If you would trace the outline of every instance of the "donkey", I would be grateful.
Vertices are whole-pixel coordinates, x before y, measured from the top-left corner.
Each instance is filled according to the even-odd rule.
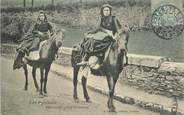
[[[126,49],[128,41],[129,36],[128,32],[122,32],[117,39],[115,43],[114,41],[109,47],[107,51],[106,49],[105,56],[105,58],[103,62],[101,67],[96,71],[99,71],[102,75],[106,76],[107,81],[109,89],[108,96],[108,100],[107,105],[110,112],[115,112],[115,107],[113,103],[113,99],[115,86],[120,74],[123,69],[124,64],[123,63],[124,57],[126,54]],[[73,96],[74,100],[78,100],[77,91],[77,84],[78,80],[77,80],[80,67],[83,67],[80,65],[79,67],[77,64],[77,60],[80,61],[82,57],[80,55],[80,50],[75,48],[74,50],[73,48],[71,61],[73,68],[73,86],[74,84]],[[87,77],[83,75],[81,80],[82,82],[83,91],[84,97],[86,100],[86,102],[90,102],[90,99],[87,90],[86,85],[87,81]],[[93,70],[91,67],[90,69],[93,71]]]
[[[25,81],[24,90],[28,90],[28,72],[27,65],[30,65],[32,68],[32,75],[34,82],[35,87],[37,91],[39,91],[40,95],[43,95],[43,91],[45,93],[47,93],[47,80],[49,71],[52,63],[55,58],[56,55],[58,51],[59,47],[61,47],[63,41],[64,35],[63,31],[60,30],[56,32],[55,35],[51,36],[51,38],[45,41],[44,42],[40,48],[39,51],[39,59],[37,60],[33,60],[30,58],[25,56],[23,59],[23,66],[22,66],[24,71],[25,77]],[[40,68],[40,76],[41,74],[40,81],[40,91],[39,88],[39,87],[37,83],[36,76],[36,69],[39,68]],[[17,54],[15,55],[19,57],[22,54],[17,53]],[[16,62],[16,60],[14,60],[14,65]],[[43,85],[44,82],[44,87]],[[16,59],[18,59],[17,57]]]

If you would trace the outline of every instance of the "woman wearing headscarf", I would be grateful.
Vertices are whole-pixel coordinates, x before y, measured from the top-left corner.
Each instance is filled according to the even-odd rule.
[[[23,37],[21,40],[22,41],[18,47],[17,50],[18,55],[15,60],[17,61],[14,61],[19,63],[14,63],[14,69],[21,67],[22,65],[21,66],[22,59],[26,53],[28,56],[30,52],[38,49],[39,47],[40,42],[46,40],[50,38],[50,37],[53,33],[53,28],[49,22],[48,22],[46,14],[42,11],[40,11],[38,16],[37,21],[34,26],[32,30],[25,35]]]
[[[118,34],[121,30],[121,25],[116,17],[112,15],[112,6],[108,4],[106,4],[102,6],[100,12],[100,22],[98,28],[95,29],[86,33],[85,38],[81,44],[82,53],[84,54],[82,61],[83,62],[78,63],[78,65],[81,65],[86,64],[87,59],[89,58],[89,54],[93,52],[94,52],[95,48],[95,42],[101,40],[102,42],[106,37],[111,38],[110,42],[111,42],[115,41]],[[106,41],[106,40],[104,41],[105,43]]]
[[[28,55],[29,53],[29,52],[34,50],[38,48],[40,42],[44,40],[49,39],[50,37],[53,33],[53,29],[50,23],[48,22],[46,14],[42,11],[41,10],[37,19],[37,21],[32,30],[32,31],[24,36],[23,37],[22,42],[19,46],[18,49],[22,50],[22,51],[27,53]]]

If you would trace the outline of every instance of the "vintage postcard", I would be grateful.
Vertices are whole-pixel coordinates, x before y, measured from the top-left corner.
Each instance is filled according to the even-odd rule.
[[[98,115],[184,115],[184,0],[1,0],[1,59],[0,63],[1,71],[1,115]]]

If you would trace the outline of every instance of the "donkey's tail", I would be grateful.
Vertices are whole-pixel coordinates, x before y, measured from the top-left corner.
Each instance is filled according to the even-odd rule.
[[[15,57],[13,65],[13,70],[18,69],[19,69],[24,65],[23,58],[25,55],[26,54],[20,51],[16,51],[18,52],[15,54]]]

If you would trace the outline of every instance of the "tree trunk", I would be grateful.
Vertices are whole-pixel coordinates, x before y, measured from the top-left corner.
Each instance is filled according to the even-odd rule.
[[[54,6],[54,0],[52,0],[52,4],[51,2],[52,6]]]
[[[26,6],[26,0],[23,0],[23,5],[25,9]]]
[[[34,7],[34,0],[32,0],[31,3],[32,7]]]

